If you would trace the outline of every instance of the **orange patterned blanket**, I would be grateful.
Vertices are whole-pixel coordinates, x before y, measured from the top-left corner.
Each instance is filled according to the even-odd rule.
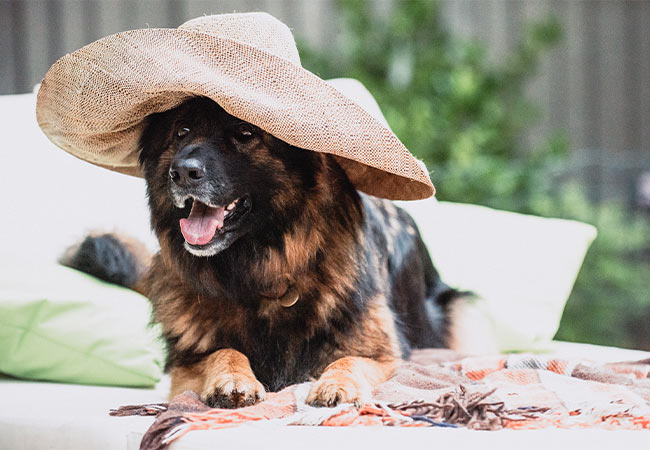
[[[487,357],[464,357],[448,350],[429,349],[415,351],[410,359],[401,365],[392,378],[376,389],[373,403],[359,406],[346,404],[331,408],[314,408],[303,403],[311,383],[291,386],[278,393],[269,394],[266,401],[253,406],[236,410],[211,409],[202,403],[195,394],[188,392],[178,396],[169,404],[127,406],[111,411],[111,415],[157,415],[157,419],[145,435],[141,445],[141,449],[161,449],[191,430],[225,428],[262,420],[276,422],[278,426],[297,425],[338,426],[389,426],[420,427],[424,426],[465,427],[480,430],[559,428],[650,429],[650,360],[604,364],[596,364],[587,360],[559,358],[529,354],[516,354]]]

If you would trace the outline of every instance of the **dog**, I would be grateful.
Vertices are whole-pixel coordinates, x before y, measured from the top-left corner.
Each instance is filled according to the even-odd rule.
[[[166,369],[171,375],[171,396],[192,389],[208,406],[232,408],[251,405],[265,398],[266,391],[276,391],[295,383],[313,381],[306,403],[318,406],[332,406],[342,402],[363,403],[371,399],[373,387],[389,378],[398,363],[415,348],[453,346],[455,325],[454,307],[468,295],[442,283],[411,216],[391,202],[356,190],[334,155],[294,147],[251,124],[230,115],[213,100],[194,96],[173,109],[150,115],[141,136],[139,162],[146,181],[152,226],[160,243],[160,251],[153,256],[120,235],[90,236],[66,255],[63,263],[144,293],[153,304],[153,321],[161,324],[167,348]]]

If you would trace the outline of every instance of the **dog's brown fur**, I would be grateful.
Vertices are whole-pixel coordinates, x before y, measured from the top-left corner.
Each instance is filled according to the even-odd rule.
[[[172,395],[191,388],[209,405],[231,407],[251,404],[263,398],[265,390],[276,390],[293,383],[316,379],[307,398],[314,405],[369,401],[374,386],[388,378],[398,361],[414,347],[447,345],[447,305],[460,295],[441,283],[411,218],[391,202],[357,193],[334,156],[290,147],[262,130],[233,117],[209,99],[195,98],[172,110],[150,117],[141,139],[142,151],[140,159],[147,183],[153,228],[160,242],[160,250],[148,266],[147,274],[134,284],[152,300],[155,321],[161,323],[168,348],[167,366],[172,378]],[[246,198],[250,207],[231,220],[235,225],[198,250],[187,243],[179,229],[179,219],[187,217],[199,194],[213,205],[226,205],[236,198]],[[197,155],[206,166],[206,178],[187,187],[170,178],[170,168],[186,153]],[[291,306],[283,306],[283,299],[296,293],[299,299]]]

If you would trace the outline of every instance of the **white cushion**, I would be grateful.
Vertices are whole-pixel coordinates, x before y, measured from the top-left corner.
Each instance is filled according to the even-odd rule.
[[[481,206],[424,200],[400,203],[415,219],[437,269],[445,283],[460,289],[472,291],[487,301],[480,305],[482,311],[492,322],[499,350],[529,350],[549,342],[557,331],[565,304],[569,296],[587,250],[597,233],[594,226],[574,221],[539,217],[491,209]]]
[[[107,231],[118,230],[124,231],[138,238],[152,248],[157,246],[155,238],[150,231],[148,210],[146,204],[144,180],[102,169],[77,159],[58,148],[47,139],[38,126],[35,117],[35,94],[0,96],[0,122],[3,126],[3,147],[0,153],[1,183],[4,213],[1,225],[0,242],[0,251],[7,255],[22,255],[23,259],[36,259],[40,261],[55,261],[65,248],[78,240],[90,230],[98,229]]]

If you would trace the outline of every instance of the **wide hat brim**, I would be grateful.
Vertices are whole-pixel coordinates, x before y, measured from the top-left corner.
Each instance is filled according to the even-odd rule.
[[[410,153],[388,127],[347,95],[294,62],[245,43],[196,31],[180,29],[146,29],[123,32],[103,38],[63,57],[50,68],[39,88],[36,113],[39,125],[53,143],[75,156],[99,166],[131,175],[142,176],[138,163],[140,137],[146,116],[173,108],[192,96],[208,96],[232,115],[255,125],[295,147],[335,155],[356,188],[369,194],[390,199],[410,200],[428,198],[435,192],[424,165]]]

